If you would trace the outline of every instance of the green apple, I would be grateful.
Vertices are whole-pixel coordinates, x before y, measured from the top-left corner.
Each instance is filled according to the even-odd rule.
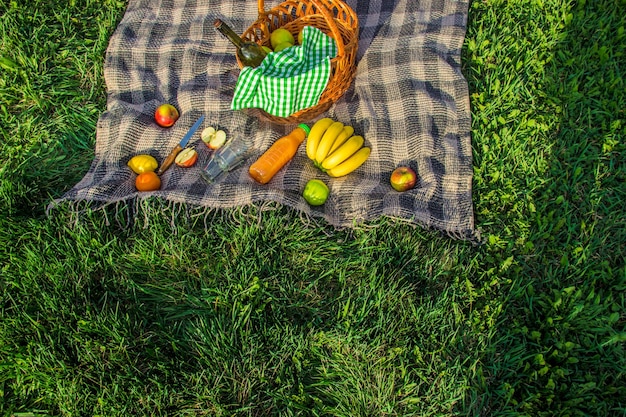
[[[287,30],[283,28],[278,28],[273,31],[270,35],[270,41],[272,48],[276,51],[277,45],[287,42],[291,44],[291,45],[295,44],[295,40],[292,34]]]
[[[313,179],[308,181],[304,189],[303,194],[304,199],[312,206],[317,206],[321,205],[325,203],[328,197],[330,191],[327,185],[322,181],[318,179]]]
[[[299,31],[297,38],[298,44],[301,45],[302,45],[303,41],[303,37],[304,27]]]
[[[293,44],[288,42],[284,42],[279,44],[274,48],[274,52],[278,52],[287,48],[293,46]]]

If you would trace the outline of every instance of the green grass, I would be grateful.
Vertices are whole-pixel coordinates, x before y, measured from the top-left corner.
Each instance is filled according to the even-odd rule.
[[[297,213],[281,208],[270,210],[252,207],[209,213],[150,200],[132,208],[142,214],[135,221],[123,208],[88,214],[81,220],[62,210],[47,218],[45,206],[82,178],[93,157],[96,120],[107,104],[101,66],[108,39],[127,6],[123,1],[76,0],[71,2],[34,0],[0,5],[0,286],[0,413],[9,416],[159,416],[445,416],[626,416],[626,301],[626,215],[626,93],[626,20],[624,0],[565,1],[557,0],[473,1],[463,55],[473,114],[475,221],[487,239],[479,248],[422,229],[383,220],[356,231],[333,231],[317,223],[305,224]]]

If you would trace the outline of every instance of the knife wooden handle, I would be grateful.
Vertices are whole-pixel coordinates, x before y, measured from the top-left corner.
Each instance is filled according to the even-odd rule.
[[[182,148],[179,143],[171,152],[162,163],[157,172],[157,176],[162,174],[171,166],[179,152],[183,151],[182,150]]]

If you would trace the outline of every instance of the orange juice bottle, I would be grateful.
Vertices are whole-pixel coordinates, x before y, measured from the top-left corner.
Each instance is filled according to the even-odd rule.
[[[296,153],[300,145],[304,140],[310,131],[309,127],[305,124],[300,124],[292,132],[287,135],[276,140],[266,152],[256,161],[250,166],[249,171],[250,176],[258,182],[262,184],[269,182],[276,173],[291,160]]]

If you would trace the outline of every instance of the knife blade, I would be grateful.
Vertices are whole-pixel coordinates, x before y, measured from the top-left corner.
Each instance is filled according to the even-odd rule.
[[[202,115],[187,132],[181,140],[165,159],[162,163],[157,172],[157,175],[161,175],[171,166],[179,152],[181,152],[187,144],[193,135],[201,125],[204,119],[204,115]]]

